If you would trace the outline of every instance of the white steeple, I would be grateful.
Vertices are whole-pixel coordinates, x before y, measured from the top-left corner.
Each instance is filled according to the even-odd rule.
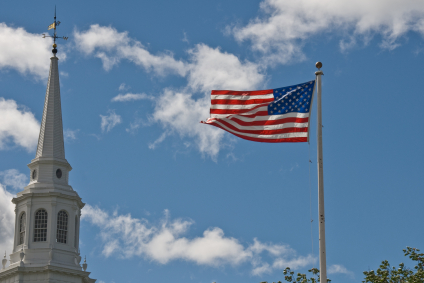
[[[65,154],[62,119],[60,89],[58,63],[58,59],[55,55],[51,58],[50,69],[46,93],[43,113],[36,155],[32,162],[28,165],[31,171],[30,184],[25,188],[31,191],[35,189],[51,189],[53,184],[58,185],[54,188],[72,191],[72,189],[68,184],[68,175],[72,168],[65,158]]]
[[[28,166],[30,170],[30,182],[12,201],[15,205],[15,234],[9,266],[0,270],[0,283],[13,282],[78,282],[93,283],[97,280],[88,278],[90,273],[83,270],[80,264],[81,258],[79,251],[79,234],[81,210],[85,205],[77,193],[68,183],[69,172],[72,168],[65,158],[58,65],[56,44],[54,44],[53,55],[50,59],[50,69],[39,138],[36,155]],[[55,16],[54,28],[58,25]]]
[[[31,171],[30,185],[26,187],[32,192],[35,189],[51,189],[54,183],[54,188],[63,190],[72,191],[72,189],[68,184],[68,174],[72,169],[65,157],[62,117],[59,76],[58,64],[56,39],[62,38],[67,40],[67,37],[57,37],[56,28],[61,22],[56,21],[56,10],[53,24],[49,25],[49,29],[54,29],[54,36],[48,36],[44,35],[43,37],[52,37],[54,40],[50,65],[50,69],[46,93],[43,113],[37,149],[35,159],[28,165]]]

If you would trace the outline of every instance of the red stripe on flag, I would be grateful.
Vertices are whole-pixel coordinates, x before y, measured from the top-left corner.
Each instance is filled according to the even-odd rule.
[[[223,99],[217,99],[211,100],[211,104],[213,105],[217,104],[226,105],[242,105],[257,104],[270,102],[274,101],[274,98],[271,98],[267,99],[258,99],[240,100],[235,100],[227,99],[229,100]]]
[[[260,111],[253,114],[249,115],[243,115],[243,117],[250,118],[254,118],[258,116],[269,116],[268,111]]]

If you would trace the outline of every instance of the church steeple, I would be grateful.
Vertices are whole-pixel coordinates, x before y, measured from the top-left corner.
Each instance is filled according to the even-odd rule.
[[[68,184],[68,173],[73,169],[65,158],[65,154],[63,130],[60,89],[58,63],[56,44],[54,44],[53,55],[50,59],[50,69],[46,93],[42,119],[36,155],[29,165],[31,172],[30,184],[24,189],[52,189],[51,184],[56,184],[62,186],[57,186],[53,189],[58,189],[73,190]]]
[[[72,169],[65,157],[62,117],[60,88],[58,64],[56,39],[61,38],[67,40],[67,37],[57,37],[56,29],[60,22],[56,20],[56,10],[55,13],[54,22],[47,29],[54,29],[54,36],[47,36],[43,34],[44,38],[49,37],[53,38],[54,42],[52,51],[53,55],[50,59],[50,67],[42,119],[36,155],[29,165],[31,172],[30,184],[25,189],[30,191],[42,189],[53,189],[52,184],[57,185],[54,189],[73,191],[68,184],[68,174]]]
[[[81,258],[79,251],[79,235],[81,210],[85,205],[77,193],[68,183],[68,175],[72,168],[65,158],[59,77],[56,43],[54,43],[52,52],[54,56],[50,58],[50,71],[48,80],[40,132],[36,155],[28,166],[30,170],[30,182],[12,201],[15,205],[15,218],[14,241],[9,266],[5,267],[4,259],[2,263],[4,268],[0,270],[0,282],[34,282],[34,278],[41,282],[82,282],[93,283],[97,280],[88,277],[90,273],[83,270],[80,264]],[[55,22],[48,27],[55,30],[54,39],[59,38],[56,34],[56,27],[61,22],[57,22],[55,17]]]

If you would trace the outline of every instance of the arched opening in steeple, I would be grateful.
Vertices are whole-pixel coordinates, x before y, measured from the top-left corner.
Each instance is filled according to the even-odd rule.
[[[57,229],[56,242],[66,244],[67,242],[68,221],[68,214],[66,211],[62,210],[60,211],[59,211],[57,219]]]
[[[19,240],[18,245],[20,245],[24,244],[25,237],[26,223],[26,214],[24,211],[19,218]]]
[[[75,216],[75,229],[74,242],[74,246],[78,251],[78,245],[79,241],[78,237],[79,233],[78,228],[79,228],[78,221],[78,216]]]
[[[47,241],[47,219],[48,215],[46,210],[44,209],[40,209],[36,212],[35,216],[34,231],[34,242],[40,242]]]

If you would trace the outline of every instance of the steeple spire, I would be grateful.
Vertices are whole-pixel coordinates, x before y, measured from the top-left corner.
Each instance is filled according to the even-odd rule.
[[[51,57],[50,69],[45,100],[42,120],[39,138],[36,155],[36,158],[41,157],[45,157],[57,159],[65,159],[64,141],[62,119],[61,102],[59,81],[58,58],[54,56],[55,57]]]

